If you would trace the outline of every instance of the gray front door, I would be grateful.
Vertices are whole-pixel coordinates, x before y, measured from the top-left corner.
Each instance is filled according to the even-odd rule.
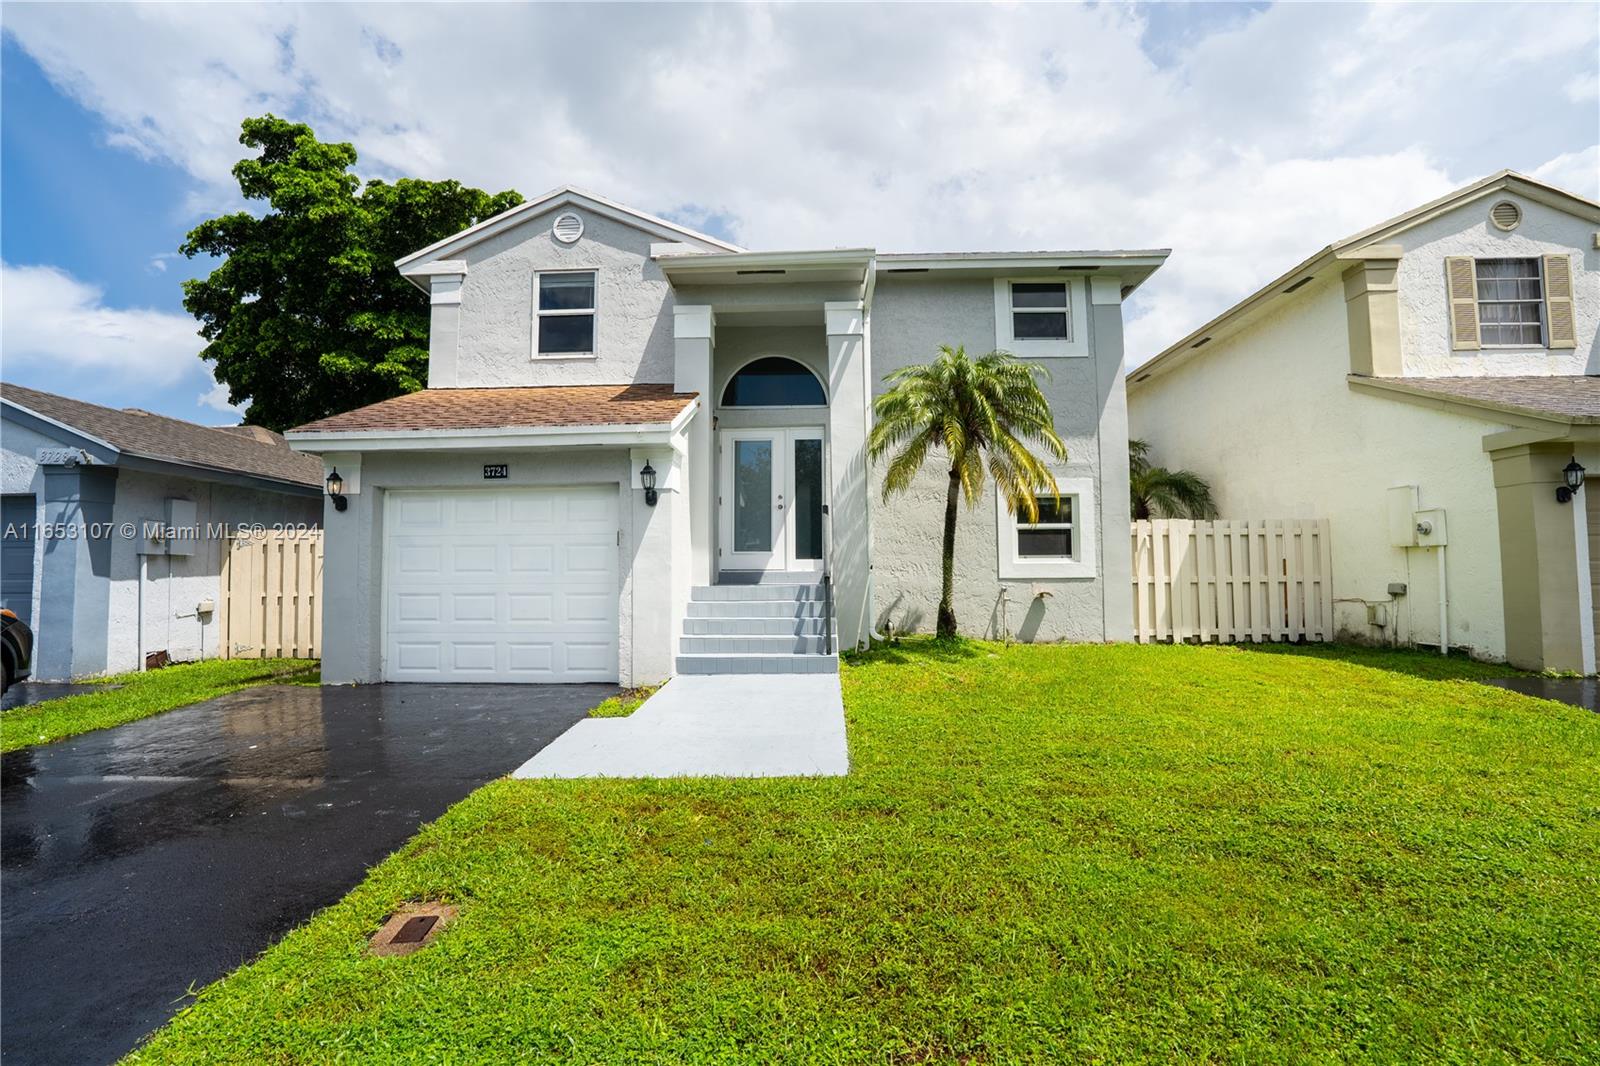
[[[10,609],[23,621],[31,626],[33,622],[31,615],[37,511],[36,498],[32,494],[0,496],[0,534],[4,535],[0,543],[0,606]]]

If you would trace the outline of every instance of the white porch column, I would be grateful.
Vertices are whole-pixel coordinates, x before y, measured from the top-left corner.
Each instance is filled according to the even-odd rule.
[[[429,361],[427,387],[432,388],[452,388],[459,384],[458,360],[459,348],[458,344],[463,285],[467,271],[467,262],[460,260],[433,261],[413,270],[416,275],[428,277],[430,296]]]
[[[870,568],[868,509],[870,505],[866,443],[870,422],[869,354],[866,347],[864,304],[860,301],[832,301],[824,303],[828,354],[828,432],[831,532],[829,568],[833,579],[840,648],[851,648],[867,638],[871,628],[867,597]]]
[[[690,522],[690,584],[711,585],[713,572],[713,542],[715,495],[713,480],[713,447],[712,421],[716,398],[712,394],[712,355],[714,344],[714,312],[709,305],[677,305],[674,309],[675,366],[674,387],[678,392],[697,392],[700,397],[700,406],[686,428],[686,467]]]
[[[1100,580],[1102,584],[1104,640],[1126,642],[1133,638],[1131,577],[1132,573],[1129,432],[1126,392],[1120,278],[1096,276],[1090,279],[1093,349],[1100,402],[1100,418],[1098,427],[1099,471]]]

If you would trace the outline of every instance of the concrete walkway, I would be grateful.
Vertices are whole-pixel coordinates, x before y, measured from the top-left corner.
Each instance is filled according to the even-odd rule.
[[[583,719],[514,772],[517,778],[633,777],[658,778],[689,776],[749,777],[836,776],[848,773],[848,757],[840,681],[837,674],[688,676],[676,676],[628,718]]]

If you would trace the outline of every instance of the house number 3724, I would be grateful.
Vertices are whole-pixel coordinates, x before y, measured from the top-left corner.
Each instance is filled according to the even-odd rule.
[[[485,464],[483,468],[483,477],[486,479],[506,479],[508,476],[508,464]]]

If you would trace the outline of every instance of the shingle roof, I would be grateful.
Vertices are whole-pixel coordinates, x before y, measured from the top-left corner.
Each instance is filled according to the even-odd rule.
[[[333,432],[388,432],[594,426],[649,425],[669,423],[695,401],[696,392],[679,393],[667,384],[427,389],[305,424],[289,431],[293,435]]]
[[[258,427],[209,427],[133,409],[114,409],[8,383],[0,383],[0,397],[28,410],[100,440],[128,454],[223,472],[236,472],[304,486],[321,486],[323,471],[320,458],[291,451],[282,437]],[[267,434],[275,440],[262,439]]]
[[[1538,416],[1576,422],[1600,422],[1600,376],[1565,376],[1424,377],[1395,379],[1394,383],[1404,388],[1492,407],[1517,410]]]

